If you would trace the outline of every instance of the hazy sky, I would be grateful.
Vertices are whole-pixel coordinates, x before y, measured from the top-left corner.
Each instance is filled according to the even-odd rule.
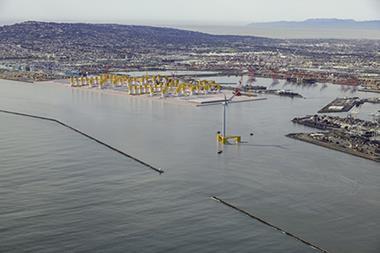
[[[106,22],[110,21],[124,23],[154,23],[211,24],[242,24],[257,21],[290,20],[301,20],[309,18],[350,18],[360,20],[380,19],[380,0],[0,0],[0,21],[13,20],[32,20]]]

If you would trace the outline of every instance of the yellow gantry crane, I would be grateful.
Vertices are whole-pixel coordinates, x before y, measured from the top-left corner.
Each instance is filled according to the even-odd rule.
[[[170,96],[182,96],[203,95],[219,93],[222,87],[214,81],[204,80],[199,80],[194,83],[181,82],[180,80],[169,76],[154,75],[150,76],[148,75],[136,77],[125,75],[102,74],[97,76],[83,77],[70,77],[69,82],[72,87],[87,87],[92,88],[97,87],[101,89],[108,88],[126,88],[129,95],[140,95],[147,94],[151,96],[160,95],[163,97]]]
[[[221,92],[221,86],[214,81],[206,80],[200,80],[189,82],[182,82],[178,79],[170,76],[152,75],[151,76],[147,75],[135,77],[127,75],[101,74],[101,75],[86,77],[70,77],[69,82],[72,87],[84,87],[104,89],[109,88],[113,89],[118,88],[125,88],[129,95],[142,95],[146,94],[150,96],[158,95],[162,97],[172,96],[177,97],[199,95],[216,94]],[[234,92],[233,96],[228,99],[224,93],[223,112],[223,122],[222,133],[218,132],[216,137],[218,142],[222,144],[229,144],[231,140],[235,143],[241,143],[241,136],[228,136],[226,133],[226,108],[233,98],[240,95],[240,85]]]

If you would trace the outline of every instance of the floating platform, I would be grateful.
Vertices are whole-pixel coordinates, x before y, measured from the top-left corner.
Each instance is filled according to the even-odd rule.
[[[237,135],[231,136],[224,136],[221,134],[217,134],[216,138],[219,143],[222,144],[231,144],[230,140],[231,141],[233,141],[231,142],[237,144],[241,143],[241,136],[235,136]]]

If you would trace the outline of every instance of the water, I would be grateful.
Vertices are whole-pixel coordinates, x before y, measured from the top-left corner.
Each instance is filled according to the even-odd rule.
[[[196,108],[125,96],[111,95],[84,89],[71,89],[58,84],[46,83],[35,85],[0,80],[0,108],[57,118],[157,167],[163,168],[166,172],[161,176],[139,164],[115,153],[71,131],[53,123],[4,114],[0,114],[0,252],[59,252],[64,251],[89,252],[312,252],[316,251],[286,236],[210,199],[214,195],[230,202],[332,252],[379,252],[380,248],[380,167],[378,163],[287,138],[283,135],[291,132],[308,131],[312,129],[292,124],[290,118],[314,113],[337,96],[376,96],[369,93],[359,93],[337,86],[325,86],[306,87],[277,84],[274,88],[290,88],[303,94],[307,99],[291,99],[286,97],[268,96],[268,100],[230,105],[228,109],[228,131],[232,134],[240,134],[247,143],[239,146],[226,146],[223,155],[216,155],[215,132],[221,128],[222,107],[216,106]],[[365,118],[380,107],[363,106],[359,117]],[[259,78],[257,83],[270,86],[271,80]],[[225,82],[234,82],[239,78],[215,78]]]
[[[380,29],[367,29],[345,28],[302,28],[294,27],[296,28],[284,27],[266,27],[244,26],[235,26],[233,25],[229,26],[207,25],[175,25],[176,28],[189,30],[219,35],[234,35],[257,36],[284,39],[363,39],[380,40]]]

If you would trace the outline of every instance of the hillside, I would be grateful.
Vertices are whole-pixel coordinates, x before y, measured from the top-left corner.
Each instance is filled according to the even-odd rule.
[[[214,35],[177,29],[143,26],[108,24],[63,23],[39,22],[30,21],[12,25],[0,26],[0,45],[17,45],[22,50],[27,50],[32,53],[34,52],[41,53],[41,52],[68,57],[75,57],[80,54],[82,57],[88,54],[99,57],[125,57],[126,54],[131,54],[148,52],[154,50],[161,50],[165,51],[170,50],[190,50],[196,48],[219,47],[226,47],[237,48],[243,46],[258,46],[271,44],[274,40],[263,38],[248,36],[236,36]]]

